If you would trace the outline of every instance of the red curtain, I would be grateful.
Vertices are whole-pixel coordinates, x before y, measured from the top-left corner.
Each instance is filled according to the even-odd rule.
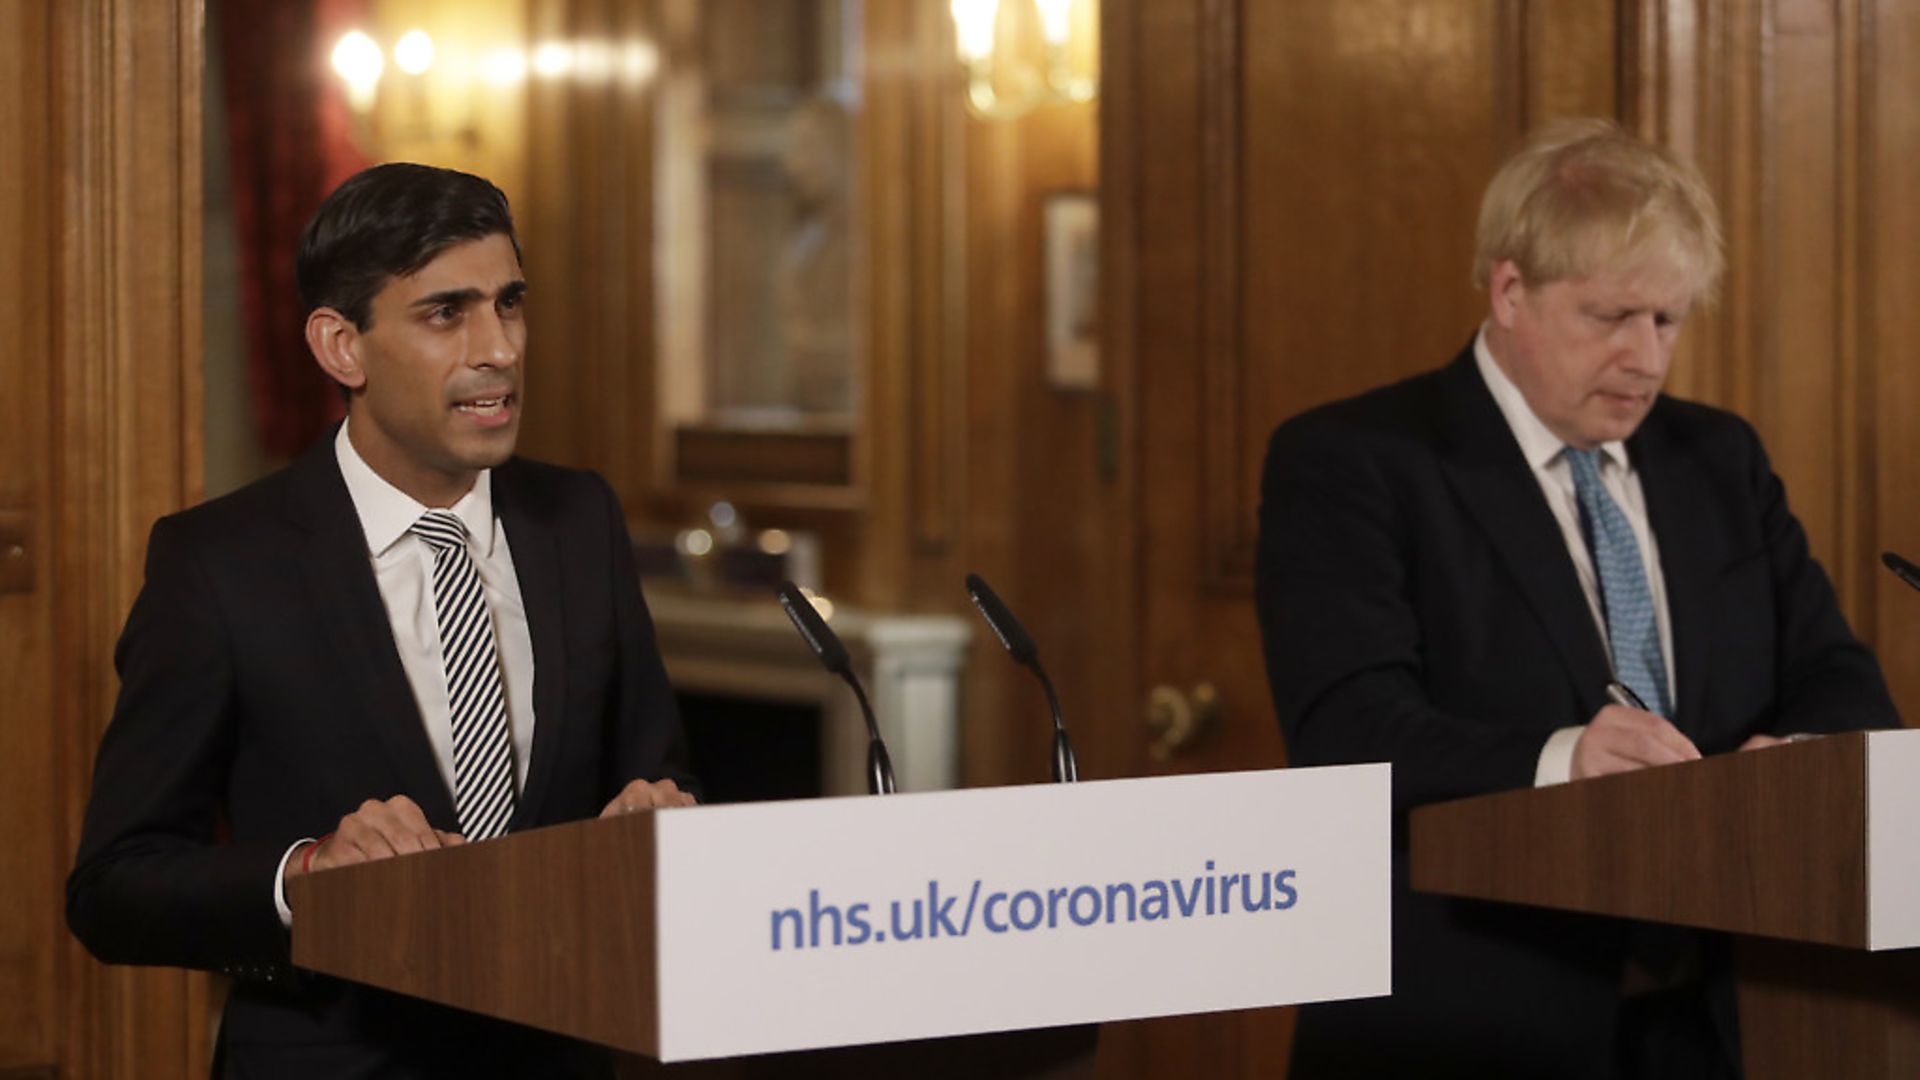
[[[369,162],[353,142],[352,119],[341,82],[330,68],[330,50],[343,32],[364,24],[364,0],[229,0],[218,7],[241,279],[240,286],[253,411],[261,445],[268,453],[284,458],[298,455],[344,412],[338,392],[313,361],[304,342],[305,308],[297,294],[293,264],[300,231],[327,193]]]

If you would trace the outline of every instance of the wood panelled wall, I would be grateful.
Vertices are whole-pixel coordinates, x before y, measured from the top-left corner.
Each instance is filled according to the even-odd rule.
[[[532,454],[601,469],[641,527],[665,529],[693,523],[707,499],[733,497],[753,525],[813,529],[824,539],[828,589],[867,607],[971,614],[961,583],[967,571],[981,571],[1031,624],[1068,702],[1090,701],[1107,674],[1100,650],[1087,647],[1081,598],[1104,593],[1115,553],[1114,464],[1099,468],[1103,433],[1110,433],[1111,394],[1052,391],[1044,382],[1041,202],[1052,191],[1092,191],[1097,175],[1094,106],[1048,107],[1010,123],[974,121],[961,104],[947,5],[934,0],[865,4],[857,192],[866,224],[856,291],[866,315],[855,460],[859,489],[838,503],[810,505],[767,492],[675,487],[662,481],[663,440],[654,405],[653,102],[658,86],[549,84],[533,88],[528,198],[517,207],[537,298],[524,446]],[[1002,656],[977,645],[968,678],[964,756],[969,783],[1045,778],[1050,741],[1040,691]],[[675,53],[658,4],[602,0],[533,0],[529,23],[533,40],[659,41],[667,64]]]
[[[595,468],[607,476],[636,523],[665,530],[695,523],[710,500],[726,497],[740,504],[750,525],[812,529],[824,537],[829,581],[840,592],[891,603],[901,592],[901,560],[878,538],[904,530],[904,457],[893,453],[910,389],[903,372],[886,362],[865,371],[863,427],[854,449],[861,490],[816,505],[772,491],[672,485],[665,473],[671,431],[660,422],[657,395],[659,271],[654,220],[660,204],[655,113],[674,57],[702,47],[658,0],[527,0],[528,41],[591,41],[617,53],[633,48],[658,55],[662,76],[643,80],[551,80],[528,84],[527,191],[514,203],[535,295],[527,381],[531,403],[520,446],[528,455]],[[883,148],[865,159],[858,182],[879,226],[865,235],[861,286],[869,311],[865,348],[891,358],[938,341],[939,323],[919,317],[924,296],[922,260],[940,260],[939,245],[915,245],[916,221],[940,208],[922,195],[927,167],[940,167],[914,140],[939,137],[919,119],[928,95],[918,81],[928,34],[939,29],[925,4],[881,4],[866,13],[863,24],[868,80],[857,142]]]
[[[1116,775],[1106,747],[1088,741],[1086,726],[1114,669],[1102,646],[1097,603],[1120,572],[1119,463],[1111,390],[1064,391],[1046,381],[1043,205],[1052,193],[1094,190],[1099,164],[1093,106],[1053,106],[1010,122],[967,120],[965,150],[965,344],[956,381],[963,421],[946,429],[949,457],[963,463],[948,546],[914,548],[915,602],[929,610],[956,610],[973,619],[961,584],[966,573],[979,572],[1015,611],[1039,647],[1064,706],[1089,778]],[[1047,779],[1051,734],[1044,696],[1030,673],[1017,668],[979,622],[969,676],[963,756],[970,785],[1038,781]]]
[[[206,1075],[209,1057],[209,978],[176,970],[108,968],[96,963],[65,932],[63,882],[77,842],[94,752],[115,696],[111,646],[140,581],[146,535],[154,518],[200,498],[200,149],[201,9],[196,0],[4,0],[0,18],[9,31],[0,49],[0,318],[13,336],[0,358],[0,379],[13,397],[8,422],[0,425],[0,506],[28,523],[29,590],[0,597],[0,772],[0,882],[0,1068],[41,1069],[60,1076],[181,1077]]]
[[[1912,553],[1920,541],[1920,422],[1920,293],[1920,198],[1916,198],[1913,167],[1920,154],[1920,5],[1883,0],[1855,18],[1860,98],[1858,175],[1861,192],[1851,221],[1863,258],[1851,296],[1863,309],[1855,331],[1862,354],[1871,357],[1872,387],[1860,400],[1862,424],[1873,431],[1873,449],[1857,469],[1863,491],[1871,495],[1877,540]],[[1920,718],[1920,607],[1904,587],[1882,576],[1871,591],[1873,639],[1905,717]]]
[[[0,351],[0,382],[12,397],[11,422],[0,424],[0,552],[0,571],[9,581],[0,593],[0,684],[7,704],[0,708],[0,820],[10,823],[0,850],[0,881],[24,884],[0,888],[0,1000],[16,1006],[0,1011],[0,1068],[57,1062],[61,1003],[59,914],[60,794],[55,784],[56,730],[46,719],[54,712],[55,610],[49,582],[54,560],[46,539],[54,506],[50,453],[54,396],[53,278],[57,187],[51,163],[52,130],[47,107],[54,71],[50,4],[10,1],[0,5],[0,18],[16,31],[0,38],[0,158],[0,299],[0,324],[10,328],[11,347]]]
[[[1816,553],[1833,578],[1853,627],[1877,649],[1903,714],[1920,716],[1920,599],[1878,566],[1878,552],[1920,547],[1920,505],[1909,495],[1920,476],[1912,419],[1920,408],[1920,322],[1913,313],[1920,290],[1920,233],[1910,172],[1920,145],[1920,10],[1900,0],[1775,0],[1769,3],[1715,3],[1704,0],[1641,0],[1628,25],[1633,93],[1629,115],[1639,129],[1695,158],[1720,199],[1729,241],[1729,273],[1719,305],[1694,325],[1672,379],[1673,391],[1723,405],[1745,415],[1760,430]]]
[[[533,328],[525,377],[531,407],[523,430],[527,453],[550,460],[586,464],[603,472],[632,513],[641,510],[652,456],[653,423],[652,95],[648,84],[622,80],[530,82],[525,197],[514,206],[526,253]],[[528,41],[604,41],[614,48],[657,41],[657,4],[614,0],[536,0],[528,6]]]

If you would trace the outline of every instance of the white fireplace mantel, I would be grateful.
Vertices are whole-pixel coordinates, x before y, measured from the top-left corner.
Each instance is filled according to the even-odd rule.
[[[866,793],[867,730],[852,690],[820,666],[770,591],[764,600],[712,595],[651,583],[644,588],[667,673],[676,690],[778,702],[818,705],[822,715],[822,792],[829,795]],[[893,763],[899,791],[928,791],[955,788],[959,783],[960,686],[972,630],[957,616],[884,614],[838,608],[829,624],[848,649],[856,674],[866,688]]]

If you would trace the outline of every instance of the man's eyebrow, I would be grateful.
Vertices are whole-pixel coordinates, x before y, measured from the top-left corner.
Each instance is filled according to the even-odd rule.
[[[413,301],[410,307],[417,308],[439,307],[445,305],[464,306],[486,298],[486,293],[476,287],[464,287],[433,292]],[[497,295],[503,298],[518,298],[527,291],[526,281],[517,279],[501,287]]]
[[[410,306],[415,308],[438,307],[443,305],[464,306],[482,298],[484,294],[477,287],[460,288],[443,290],[428,294],[414,301]]]

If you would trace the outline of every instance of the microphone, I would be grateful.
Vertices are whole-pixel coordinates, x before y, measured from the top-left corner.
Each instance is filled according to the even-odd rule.
[[[1881,557],[1884,565],[1909,586],[1920,589],[1920,567],[1892,552],[1886,550]]]
[[[826,670],[841,677],[853,689],[863,714],[870,738],[868,757],[868,782],[870,794],[893,794],[897,788],[888,752],[878,729],[874,714],[863,688],[853,671],[849,655],[845,647],[797,585],[789,580],[782,583],[777,590],[779,601],[796,628]]]
[[[1015,661],[1033,672],[1045,690],[1055,730],[1052,759],[1053,781],[1061,783],[1078,781],[1077,762],[1066,732],[1056,692],[1039,661],[1036,648],[1031,638],[1003,602],[978,574],[969,574],[964,581],[969,596],[992,631]]]

